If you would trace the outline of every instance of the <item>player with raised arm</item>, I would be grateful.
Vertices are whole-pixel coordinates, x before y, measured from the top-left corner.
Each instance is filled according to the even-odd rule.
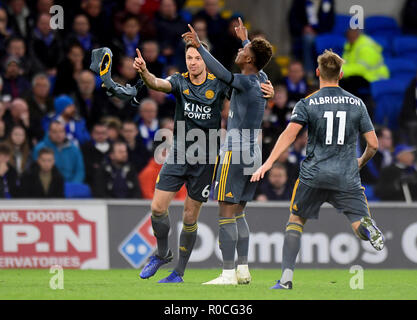
[[[141,272],[140,277],[145,279],[154,275],[160,267],[173,259],[173,255],[168,246],[168,235],[170,228],[170,221],[168,213],[168,208],[175,195],[185,183],[187,190],[187,196],[184,202],[183,223],[179,244],[179,260],[173,272],[167,277],[158,282],[163,283],[176,283],[183,282],[183,275],[197,237],[197,222],[202,203],[207,201],[215,170],[218,151],[217,139],[209,139],[210,130],[214,129],[218,131],[221,127],[221,112],[224,100],[230,88],[227,84],[217,79],[213,74],[209,73],[198,51],[193,45],[187,44],[185,53],[188,72],[181,74],[175,74],[166,79],[157,78],[149,72],[138,48],[134,67],[140,74],[145,84],[152,89],[173,94],[176,98],[175,124],[173,145],[168,157],[159,174],[151,207],[152,213],[152,228],[157,239],[158,253],[150,258],[148,263]],[[186,154],[188,146],[195,145],[194,141],[187,141],[184,135],[194,129],[199,129],[205,136],[205,141],[197,141],[199,162],[193,164],[189,163]],[[268,82],[259,89],[259,93],[266,98],[272,98],[274,94],[273,86]],[[209,156],[214,155],[214,159]]]
[[[261,84],[266,82],[268,78],[262,69],[269,61],[272,55],[272,46],[267,40],[259,38],[249,41],[246,29],[239,17],[239,26],[235,29],[238,36],[243,42],[243,48],[239,50],[235,63],[241,70],[242,74],[233,74],[227,70],[202,46],[194,29],[189,25],[190,31],[183,35],[186,42],[193,44],[201,55],[210,71],[218,78],[233,87],[228,121],[226,139],[221,149],[220,160],[216,175],[214,193],[215,199],[219,201],[219,243],[223,258],[223,273],[217,278],[204,284],[229,285],[249,283],[251,279],[248,266],[249,229],[245,217],[244,209],[248,201],[252,201],[256,190],[256,184],[250,182],[250,178],[255,169],[261,165],[261,151],[257,142],[266,105],[266,100],[260,93]],[[237,269],[235,271],[235,253],[236,249],[238,253]]]
[[[282,276],[280,280],[270,289],[292,289],[293,274],[297,255],[300,249],[301,237],[305,223],[309,219],[318,219],[320,207],[324,202],[328,202],[341,212],[348,218],[355,233],[362,240],[369,241],[376,250],[382,250],[384,246],[384,237],[371,218],[369,209],[360,178],[359,172],[374,155],[378,147],[378,141],[371,121],[363,101],[338,86],[339,80],[343,77],[342,67],[344,60],[339,56],[331,51],[326,50],[323,54],[318,57],[318,66],[316,73],[320,82],[320,89],[311,95],[299,101],[294,108],[291,120],[285,131],[281,134],[270,155],[265,162],[252,177],[251,181],[256,182],[260,180],[285,150],[292,144],[302,127],[308,126],[308,136],[307,155],[301,166],[299,178],[295,184],[290,207],[290,216],[286,228],[283,249]],[[356,146],[359,134],[365,138],[367,146],[362,156],[357,160],[356,155]]]

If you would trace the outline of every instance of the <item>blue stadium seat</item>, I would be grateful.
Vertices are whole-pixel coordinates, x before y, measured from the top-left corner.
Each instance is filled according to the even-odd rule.
[[[317,54],[322,54],[325,49],[332,49],[334,53],[335,52],[341,56],[342,56],[344,49],[344,45],[346,41],[345,37],[340,35],[332,34],[328,33],[326,34],[318,35],[316,38],[316,44],[315,42],[316,50]]]
[[[398,117],[400,113],[404,97],[404,93],[407,88],[409,83],[405,81],[393,80],[382,80],[371,83],[371,93],[376,106],[373,119],[376,124],[388,126],[390,129],[395,130],[398,128]]]
[[[331,33],[336,34],[343,36],[345,36],[345,33],[349,27],[351,16],[347,15],[341,15],[337,14],[339,15],[335,15],[335,19],[333,29]]]
[[[372,36],[378,35],[382,35],[390,38],[401,34],[401,30],[397,22],[394,18],[387,16],[382,16],[377,15],[373,16],[365,17],[365,33]]]
[[[381,200],[377,197],[376,197],[374,193],[374,189],[372,185],[363,185],[364,189],[365,187],[364,192],[368,201],[379,201]]]
[[[88,185],[80,183],[70,183],[66,182],[64,190],[66,199],[67,198],[83,198],[87,199],[92,198],[92,195],[90,187]]]
[[[417,74],[417,61],[413,60],[406,59],[400,58],[385,58],[384,60],[390,72],[390,79],[394,79],[398,80],[402,82],[410,82]]]
[[[396,56],[400,56],[402,58],[406,58],[411,59],[415,61],[417,61],[417,36],[399,36],[401,37],[396,37],[393,41],[393,48],[396,55]]]

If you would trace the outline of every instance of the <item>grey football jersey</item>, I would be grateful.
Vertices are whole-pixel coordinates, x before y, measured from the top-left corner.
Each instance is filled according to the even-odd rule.
[[[258,146],[257,139],[260,132],[262,122],[267,100],[263,96],[260,85],[268,80],[267,75],[262,71],[257,74],[246,75],[240,74],[234,74],[234,79],[232,85],[233,89],[230,106],[227,128],[227,135],[222,150],[227,151],[253,150],[258,151]]]
[[[170,156],[174,156],[177,160],[177,155],[199,140],[184,141],[186,137],[178,137],[178,132],[182,132],[178,129],[180,122],[184,129],[183,132],[186,136],[192,129],[199,129],[204,133],[206,138],[205,143],[206,148],[205,152],[207,160],[214,161],[213,159],[209,159],[211,148],[213,155],[217,156],[218,147],[214,144],[219,142],[215,139],[210,139],[210,129],[219,130],[221,125],[221,111],[223,106],[223,102],[230,87],[226,84],[216,78],[213,74],[209,73],[207,75],[206,81],[199,85],[194,84],[190,81],[188,72],[181,74],[177,73],[166,79],[171,83],[172,89],[172,93],[176,98],[175,122],[174,135],[173,152],[170,152]],[[203,150],[199,148],[199,153]],[[209,141],[212,145],[210,147]]]
[[[361,183],[358,166],[356,148],[359,135],[374,130],[374,128],[363,101],[338,86],[324,87],[313,94],[299,101],[294,108],[291,121],[304,125],[308,127],[308,141],[306,158],[301,165],[299,180],[311,187],[343,191],[353,190],[361,187]]]

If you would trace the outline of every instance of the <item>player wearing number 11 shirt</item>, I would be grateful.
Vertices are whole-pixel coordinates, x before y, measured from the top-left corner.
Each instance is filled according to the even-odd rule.
[[[344,60],[331,51],[326,50],[323,54],[318,57],[318,66],[316,73],[320,80],[320,90],[299,101],[295,107],[289,125],[279,138],[269,157],[252,177],[251,182],[259,181],[272,166],[275,161],[292,143],[301,129],[306,126],[308,130],[308,141],[306,158],[301,165],[299,178],[295,184],[290,207],[290,217],[285,232],[283,251],[282,274],[281,278],[272,289],[291,289],[296,258],[300,248],[300,241],[304,225],[308,219],[317,219],[321,205],[325,202],[329,203],[348,218],[355,233],[362,240],[369,241],[376,250],[382,250],[384,246],[384,237],[371,218],[365,194],[360,180],[359,171],[374,155],[378,147],[378,141],[365,105],[361,100],[338,86],[338,82],[343,77],[342,67]],[[363,155],[357,160],[356,155],[356,146],[359,135],[363,135],[367,143],[367,147]]]

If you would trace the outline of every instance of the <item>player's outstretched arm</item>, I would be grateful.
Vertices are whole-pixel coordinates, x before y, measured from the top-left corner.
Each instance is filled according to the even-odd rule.
[[[280,156],[284,151],[288,149],[295,140],[298,134],[303,127],[302,125],[297,123],[291,122],[280,136],[277,141],[270,155],[263,165],[252,175],[251,182],[255,182],[260,180],[264,178],[265,173],[270,170],[273,164]]]
[[[378,139],[375,133],[375,131],[369,131],[363,135],[367,143],[366,149],[365,150],[363,154],[359,159],[358,157],[358,162],[359,170],[363,168],[370,159],[374,156],[378,149]]]
[[[141,54],[139,49],[136,49],[137,55],[138,55],[135,59],[133,66],[137,71],[140,75],[146,86],[151,89],[168,93],[172,91],[172,86],[170,82],[164,79],[158,78],[154,75],[150,73],[146,66],[146,63]]]
[[[191,31],[181,35],[186,43],[192,43],[196,47],[203,59],[208,69],[219,79],[225,82],[230,85],[232,84],[233,80],[233,74],[229,71],[204,48],[201,44],[197,34],[190,24],[188,26]]]

